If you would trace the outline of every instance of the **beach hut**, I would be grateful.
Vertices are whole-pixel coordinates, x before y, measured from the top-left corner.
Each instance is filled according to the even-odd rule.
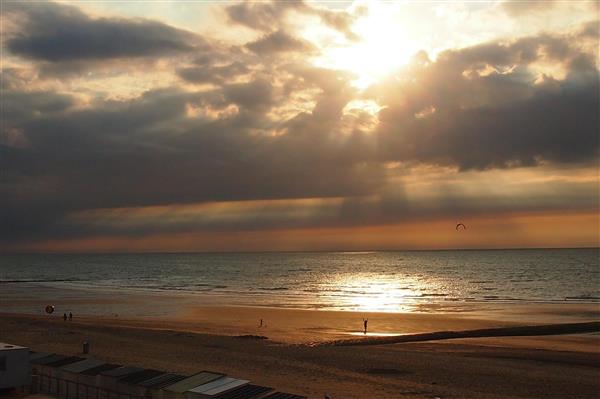
[[[107,364],[102,364],[80,372],[77,377],[77,381],[79,388],[79,399],[92,398],[99,398],[100,394],[100,373],[121,367],[121,365],[106,363]]]
[[[85,359],[78,362],[72,363],[59,367],[56,376],[59,380],[59,395],[61,398],[72,399],[77,399],[79,395],[79,383],[78,378],[80,373],[98,366],[105,364],[105,362],[91,358]]]
[[[29,360],[30,375],[31,375],[30,385],[31,393],[37,393],[41,388],[41,383],[40,378],[38,374],[38,369],[35,363],[37,360],[54,355],[53,353],[41,352],[30,351]]]
[[[172,373],[166,373],[144,381],[143,381],[138,384],[144,391],[144,399],[162,399],[162,388],[172,385],[188,377],[178,374]]]
[[[83,358],[71,356],[62,355],[58,354],[49,354],[44,357],[41,353],[40,356],[34,355],[30,357],[31,371],[35,374],[47,376],[51,374],[54,369],[50,364],[57,362],[61,362],[69,358],[73,362],[83,360]]]
[[[105,363],[89,369],[83,371],[79,373],[78,380],[79,383],[92,386],[100,386],[100,379],[101,373],[109,371],[123,366],[116,364]]]
[[[127,376],[118,380],[116,387],[120,395],[125,395],[137,398],[143,398],[146,393],[146,388],[139,385],[142,382],[166,374],[165,372],[152,369],[143,369],[143,370],[130,374]]]
[[[256,399],[261,398],[267,393],[273,390],[272,388],[252,384],[248,384],[216,395],[215,394],[214,399]]]
[[[143,368],[138,367],[126,366],[122,366],[117,368],[102,372],[99,375],[99,385],[100,391],[98,399],[118,399],[117,383],[119,379],[123,378],[131,374],[133,374],[143,370]]]
[[[162,397],[158,399],[186,399],[186,392],[194,388],[224,377],[224,374],[204,371],[188,377],[162,389]]]
[[[5,389],[23,387],[29,384],[29,375],[30,371],[29,358],[29,349],[25,347],[4,343],[0,343],[0,389]]]
[[[45,356],[42,354],[35,354],[30,357],[30,364],[32,377],[32,381],[35,381],[36,384],[35,389],[44,392],[49,392],[50,382],[49,377],[45,374],[47,373],[44,367],[45,364],[49,363],[65,356],[57,354],[49,354]]]
[[[84,358],[73,356],[69,356],[57,354],[54,354],[49,356],[43,357],[29,362],[32,364],[32,369],[35,369],[39,377],[40,387],[40,391],[56,395],[59,395],[59,386],[57,376],[60,367],[83,360]]]
[[[205,399],[212,398],[217,395],[234,389],[247,384],[251,381],[233,378],[224,376],[224,377],[218,379],[191,389],[186,392],[186,399]]]

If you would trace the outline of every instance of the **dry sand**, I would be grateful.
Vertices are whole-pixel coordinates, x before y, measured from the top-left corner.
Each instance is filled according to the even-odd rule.
[[[517,317],[486,317],[486,313],[455,314],[415,313],[404,314],[337,312],[245,307],[193,306],[170,318],[124,319],[120,317],[75,316],[74,322],[65,322],[58,316],[23,315],[5,314],[0,316],[0,340],[28,346],[35,350],[78,354],[83,341],[91,341],[92,355],[107,361],[188,373],[206,369],[223,372],[261,384],[319,399],[326,393],[335,399],[374,398],[597,398],[600,391],[600,337],[597,333],[540,337],[496,337],[352,347],[312,347],[298,343],[320,342],[352,336],[362,328],[362,317],[368,317],[370,330],[377,333],[410,333],[522,326],[528,311],[524,308],[512,308]],[[569,314],[563,321],[578,313],[577,321],[598,321],[598,307],[594,305],[566,305],[557,307],[549,305],[536,310],[536,314],[547,314],[550,319],[559,319],[559,314]],[[238,335],[262,335],[270,338],[262,340],[234,337]],[[265,321],[267,327],[258,328],[260,317]],[[536,322],[544,325],[543,317]]]

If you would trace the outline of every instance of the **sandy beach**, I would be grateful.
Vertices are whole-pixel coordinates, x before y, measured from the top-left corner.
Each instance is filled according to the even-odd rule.
[[[92,355],[110,362],[137,365],[185,373],[207,370],[215,370],[287,391],[304,394],[311,398],[323,398],[325,393],[335,398],[593,398],[600,389],[600,336],[595,322],[594,332],[541,336],[486,337],[345,347],[322,345],[335,340],[391,338],[399,334],[413,334],[444,331],[460,331],[493,328],[512,328],[525,325],[594,322],[599,319],[597,304],[525,304],[500,307],[485,307],[467,312],[362,313],[354,312],[189,304],[181,297],[130,294],[114,298],[114,307],[123,302],[150,305],[157,301],[166,306],[171,303],[187,304],[166,316],[137,317],[114,314],[76,314],[73,322],[63,322],[61,310],[53,315],[5,313],[1,315],[0,340],[28,346],[35,350],[78,355],[83,341],[91,341]],[[363,318],[369,318],[369,333],[365,338],[361,332]],[[77,291],[61,307],[69,306],[68,301],[77,301]],[[89,297],[86,303],[93,303],[89,292],[81,295]]]

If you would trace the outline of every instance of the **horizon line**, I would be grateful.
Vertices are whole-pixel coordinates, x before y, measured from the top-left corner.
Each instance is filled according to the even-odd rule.
[[[558,247],[516,247],[494,248],[440,248],[398,249],[358,249],[350,250],[346,249],[328,250],[273,250],[215,251],[186,250],[170,251],[153,250],[143,251],[90,251],[86,252],[70,251],[17,251],[0,253],[0,256],[29,255],[121,255],[170,254],[250,254],[273,253],[370,253],[379,252],[383,253],[388,252],[438,252],[461,251],[496,251],[519,250],[563,250],[586,249],[593,249],[600,250],[600,245],[596,246]]]

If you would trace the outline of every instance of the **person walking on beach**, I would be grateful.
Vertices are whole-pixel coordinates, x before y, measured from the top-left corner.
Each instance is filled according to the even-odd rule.
[[[263,327],[263,320],[261,317],[260,322],[259,328]]]
[[[368,334],[367,333],[368,325],[368,319],[363,319],[364,331],[364,335]]]
[[[67,317],[69,317],[69,321],[72,321],[72,316],[73,318],[72,312],[69,312],[69,316]]]
[[[67,321],[67,315],[65,312],[63,315],[63,320],[66,321]]]

